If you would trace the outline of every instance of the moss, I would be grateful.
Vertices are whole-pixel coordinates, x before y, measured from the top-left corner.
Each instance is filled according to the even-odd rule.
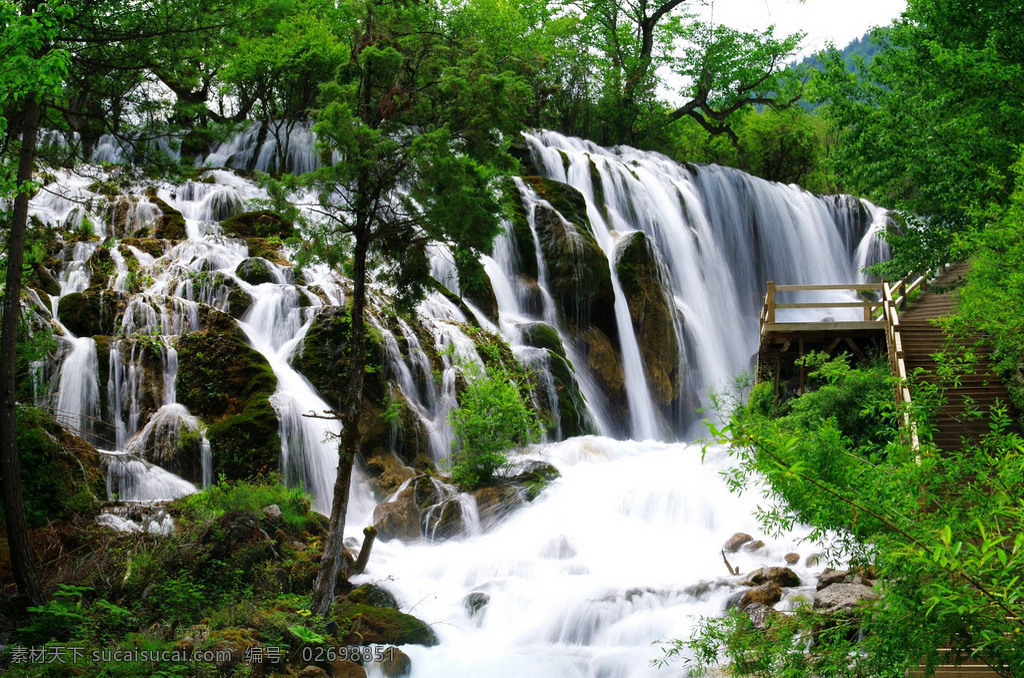
[[[432,287],[460,310],[466,318],[467,323],[474,327],[479,328],[479,323],[476,317],[473,313],[460,297],[452,292],[440,282],[433,278],[429,278],[429,283]]]
[[[401,645],[410,644],[433,646],[438,643],[437,637],[431,628],[424,622],[412,616],[393,609],[362,604],[343,602],[332,605],[331,617],[338,626],[338,638],[342,643],[355,645],[386,644]]]
[[[343,403],[348,382],[349,337],[351,322],[349,310],[330,306],[319,312],[307,333],[301,351],[294,356],[292,365],[306,376],[328,402],[337,405]],[[380,336],[369,330],[366,337],[366,358],[367,372],[364,379],[363,395],[366,400],[383,410],[388,396],[388,385],[384,374],[385,352]]]
[[[140,237],[121,238],[120,244],[134,247],[156,258],[161,257],[169,243],[156,239]]]
[[[287,265],[288,261],[284,256],[282,245],[280,239],[272,238],[250,237],[244,239],[247,245],[250,255],[254,257],[260,257],[280,265]]]
[[[123,312],[125,303],[124,294],[92,288],[83,292],[68,294],[59,300],[58,313],[61,321],[75,336],[112,335],[116,333],[120,316]]]
[[[277,416],[268,399],[276,387],[276,378],[265,358],[242,340],[230,318],[217,312],[210,312],[206,329],[181,336],[178,341],[179,367],[176,386],[179,401],[194,412],[200,412],[208,423],[207,436],[210,442],[215,474],[223,473],[230,479],[254,477],[277,468],[280,446]]]
[[[294,224],[279,214],[269,211],[250,211],[228,218],[221,222],[222,229],[225,235],[246,238],[265,238],[273,236],[283,239],[290,237],[295,233]]]
[[[237,286],[232,286],[228,296],[228,311],[232,317],[237,319],[242,318],[254,302],[252,296]]]
[[[267,261],[258,257],[242,260],[236,268],[235,273],[242,280],[252,285],[257,285],[270,282],[275,282],[276,278]]]
[[[348,602],[354,604],[360,604],[393,609],[398,610],[398,605],[397,600],[390,592],[383,588],[372,584],[364,584],[348,593],[346,597]]]
[[[17,431],[25,512],[30,527],[38,527],[54,520],[66,520],[77,514],[93,513],[106,496],[104,477],[98,452],[88,443],[65,430],[48,414],[41,410],[20,406],[17,411]]]
[[[566,358],[566,353],[561,340],[558,335],[557,330],[550,325],[542,322],[534,322],[522,327],[523,343],[530,346],[547,349],[556,355],[564,359]]]
[[[153,227],[153,236],[157,238],[179,240],[187,237],[186,222],[181,212],[175,209],[156,195],[155,189],[149,188],[146,192],[147,198],[160,209],[162,214],[156,220]]]

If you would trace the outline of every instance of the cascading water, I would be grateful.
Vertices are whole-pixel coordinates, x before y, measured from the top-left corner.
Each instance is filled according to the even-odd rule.
[[[448,541],[379,542],[362,581],[379,582],[396,594],[402,608],[432,624],[442,643],[436,648],[407,647],[415,676],[658,676],[648,663],[660,654],[651,641],[686,637],[700,614],[718,614],[738,588],[721,563],[720,546],[736,530],[754,531],[755,498],[732,496],[718,473],[729,465],[726,450],[711,448],[704,464],[699,446],[660,441],[684,439],[705,391],[750,367],[763,283],[855,282],[862,266],[887,254],[875,235],[886,227],[885,211],[855,199],[816,196],[724,168],[683,166],[657,155],[626,148],[607,149],[545,131],[526,136],[535,167],[549,180],[571,186],[582,198],[580,214],[562,214],[543,183],[516,180],[523,207],[523,229],[511,224],[482,263],[493,290],[498,314],[488,317],[478,304],[433,293],[419,306],[416,321],[372,315],[369,321],[382,338],[390,387],[411,409],[430,457],[445,470],[453,436],[446,417],[454,406],[461,365],[482,365],[468,322],[501,332],[523,362],[543,371],[535,397],[556,412],[548,443],[532,447],[526,458],[553,464],[562,474],[537,499],[498,522],[482,520],[474,499],[432,479],[440,501],[425,512],[426,535],[436,534],[445,504],[458,504],[464,533]],[[122,499],[149,500],[172,498],[210,483],[219,470],[202,419],[178,401],[178,340],[203,328],[209,308],[225,313],[247,298],[248,310],[232,314],[250,346],[266,360],[277,384],[270,399],[279,423],[282,474],[312,493],[317,510],[328,512],[337,459],[338,421],[307,416],[332,409],[295,365],[317,314],[344,303],[343,283],[335,273],[309,266],[298,283],[289,267],[254,256],[245,240],[223,236],[219,223],[264,195],[250,182],[227,170],[211,169],[198,181],[158,188],[155,194],[117,198],[113,222],[81,208],[91,196],[86,177],[61,175],[62,194],[42,193],[32,203],[41,222],[75,232],[127,238],[148,231],[168,204],[184,218],[184,238],[152,247],[85,240],[65,247],[58,285],[47,308],[64,335],[55,405],[65,423],[100,440],[100,429],[111,431],[108,492]],[[209,154],[206,166],[311,169],[321,163],[307,125],[290,129],[247,129]],[[102,355],[93,336],[76,337],[61,324],[60,302],[71,294],[92,294],[97,249],[111,248],[106,295],[119,305],[119,326],[110,330]],[[781,563],[783,554],[797,549],[796,533],[730,559],[742,570]],[[364,476],[354,474],[348,532],[370,523],[374,505]],[[434,277],[458,295],[460,284],[450,251],[438,244],[431,251]],[[603,269],[607,285],[584,304],[567,305],[566,291],[592,283],[579,261]],[[160,466],[197,436],[192,483]],[[598,433],[557,443],[568,427],[557,403],[575,388],[576,430]],[[663,306],[662,336],[651,337],[637,300]],[[244,261],[256,262],[270,276],[250,284],[237,271]],[[636,248],[643,251],[647,288],[636,291]],[[121,157],[124,151],[102,141],[95,157]],[[552,232],[572,262],[553,262]]]

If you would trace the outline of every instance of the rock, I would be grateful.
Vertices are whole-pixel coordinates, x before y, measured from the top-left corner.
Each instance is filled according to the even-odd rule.
[[[313,665],[307,665],[295,674],[296,678],[329,678],[328,673],[321,667]]]
[[[145,191],[149,200],[159,208],[161,215],[157,217],[153,227],[153,237],[163,239],[179,240],[187,238],[186,223],[182,213],[169,205],[157,196],[155,189],[150,188]]]
[[[800,555],[794,552],[790,552],[785,555],[785,562],[790,565],[796,565],[800,560]]]
[[[723,550],[730,553],[734,553],[738,551],[741,546],[753,540],[752,536],[746,533],[738,532],[728,539],[723,546]]]
[[[391,450],[379,449],[365,459],[364,467],[375,495],[379,498],[385,498],[394,494],[405,481],[409,480],[417,475],[415,470],[404,465]]]
[[[222,221],[221,226],[225,235],[246,238],[256,237],[263,238],[274,236],[283,239],[294,236],[294,224],[277,213],[269,211],[251,211],[236,215]]]
[[[235,274],[242,280],[252,285],[258,285],[264,283],[272,283],[277,281],[274,271],[271,268],[268,261],[260,257],[253,257],[242,261],[235,269]]]
[[[378,539],[385,542],[395,538],[404,541],[418,539],[422,536],[420,524],[420,511],[414,500],[414,491],[412,487],[408,487],[392,502],[381,503],[376,506],[373,514],[374,524],[378,530]]]
[[[401,650],[393,646],[384,649],[384,658],[381,663],[381,668],[384,675],[388,678],[399,678],[410,675],[412,671],[412,662],[408,655]]]
[[[680,406],[680,338],[677,333],[681,325],[674,303],[667,292],[667,269],[655,244],[643,231],[635,231],[623,237],[617,248],[616,270],[628,307],[632,324],[639,343],[648,385],[655,402],[666,418],[674,422]]]
[[[336,660],[330,663],[330,672],[331,678],[366,678],[367,674],[364,668],[356,662],[351,660]]]
[[[228,312],[233,318],[238,319],[242,318],[252,305],[253,301],[253,297],[247,292],[236,285],[233,285],[228,295]]]
[[[757,540],[749,542],[743,546],[743,550],[749,552],[754,552],[763,548],[764,548],[765,544],[762,540]]]
[[[263,513],[265,517],[273,521],[278,521],[282,519],[283,515],[280,507],[276,504],[272,504],[263,508]]]
[[[432,629],[424,622],[412,616],[393,609],[343,602],[337,602],[331,605],[331,617],[338,625],[338,639],[340,643],[353,645],[388,644],[400,645],[413,644],[428,646],[436,645],[438,641]]]
[[[424,515],[424,532],[427,537],[436,541],[442,541],[462,535],[466,531],[461,502],[456,499],[448,499],[428,509]]]
[[[780,613],[769,605],[758,602],[753,602],[742,608],[742,610],[750,619],[754,627],[759,630],[764,630],[768,625],[772,617],[776,616]]]
[[[210,443],[215,477],[222,472],[230,480],[250,478],[278,470],[280,450],[279,428],[277,415],[269,399],[276,389],[277,381],[266,359],[245,342],[233,320],[225,314],[211,310],[208,315],[205,329],[180,336],[176,344],[179,360],[176,387],[178,400],[193,412],[202,412],[208,425],[206,436]],[[302,478],[307,487],[312,485],[307,479]]]
[[[525,496],[528,501],[532,501],[552,482],[562,476],[557,468],[549,463],[534,460],[526,463],[523,469],[511,480],[514,484],[522,486],[525,491]]]
[[[801,581],[796,573],[788,567],[765,567],[752,571],[747,577],[747,581],[755,585],[759,585],[769,582],[773,582],[782,587],[795,587],[801,585]]]
[[[848,569],[834,570],[828,567],[819,575],[816,587],[818,591],[836,583],[851,583],[850,571]]]
[[[813,567],[817,565],[819,561],[820,554],[810,554],[805,560],[805,567]]]
[[[579,338],[585,346],[587,363],[591,372],[597,380],[599,386],[610,402],[616,403],[615,410],[616,419],[621,425],[629,422],[629,413],[626,400],[624,374],[619,349],[603,331],[596,327],[591,327],[579,333]]]
[[[596,427],[589,414],[572,365],[567,359],[565,349],[555,329],[546,323],[536,322],[522,326],[523,342],[528,345],[548,350],[549,373],[553,381],[557,401],[553,403],[545,402],[545,413],[556,423],[548,427],[548,435],[552,438],[565,438],[596,433]],[[546,400],[548,395],[545,389],[541,387],[536,394]]]
[[[476,591],[470,593],[464,598],[463,603],[472,618],[475,615],[490,602],[490,597],[487,593]]]
[[[347,594],[347,600],[352,603],[388,608],[398,610],[398,604],[396,599],[393,594],[381,587],[373,584],[366,584],[354,589]]]
[[[845,583],[834,583],[814,593],[813,607],[817,609],[824,609],[830,612],[851,609],[862,603],[876,601],[880,598],[872,588],[861,584]]]
[[[472,494],[476,502],[482,526],[488,529],[519,508],[525,505],[524,500],[519,491],[511,485],[502,485],[498,486],[490,486],[477,489]]]
[[[455,251],[454,256],[459,278],[459,287],[462,295],[476,306],[491,321],[497,323],[498,319],[498,308],[496,298],[489,278],[485,271],[482,262],[467,250],[459,248]]]
[[[117,333],[118,321],[125,308],[125,294],[111,291],[91,288],[83,292],[67,294],[59,299],[58,312],[61,322],[74,334],[79,337],[99,335],[112,335]]]
[[[760,603],[767,606],[771,606],[780,601],[782,596],[782,592],[780,586],[774,582],[769,582],[746,591],[741,598],[738,605],[739,609],[743,610],[748,606],[755,603]]]

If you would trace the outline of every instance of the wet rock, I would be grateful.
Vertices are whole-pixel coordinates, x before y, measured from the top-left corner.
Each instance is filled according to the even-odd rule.
[[[747,581],[755,585],[759,585],[769,582],[773,582],[782,587],[793,587],[800,586],[801,582],[798,575],[787,567],[765,567],[752,571],[747,577]]]
[[[330,663],[330,672],[331,678],[366,678],[367,674],[364,668],[356,662],[351,660],[336,660]]]
[[[392,646],[384,649],[384,658],[381,663],[381,668],[384,675],[388,678],[399,678],[411,675],[412,671],[412,662],[408,655],[398,648]]]
[[[851,609],[862,603],[876,601],[880,598],[871,587],[860,584],[846,583],[834,583],[814,593],[813,607],[817,609],[824,609],[830,612],[834,612]]]
[[[828,567],[819,575],[816,587],[817,591],[836,583],[851,583],[850,570],[846,569],[834,570]]]
[[[383,607],[397,610],[399,606],[395,596],[385,589],[379,586],[372,584],[366,584],[354,589],[347,594],[347,600],[352,603],[370,605],[376,607]]]
[[[157,196],[155,189],[149,188],[146,193],[150,201],[158,207],[161,213],[156,219],[153,226],[153,237],[163,239],[180,240],[187,237],[186,222],[181,212],[175,209]]]
[[[490,602],[490,597],[487,593],[476,591],[467,595],[464,599],[463,604],[469,613],[471,617],[476,616],[476,614]]]
[[[422,536],[420,525],[420,511],[415,502],[413,488],[409,487],[397,496],[395,501],[378,504],[373,513],[374,524],[378,530],[378,539],[385,542],[393,539],[397,539],[405,541],[418,539]]]
[[[765,544],[762,540],[758,540],[749,542],[743,546],[743,550],[749,552],[754,552],[763,548],[764,548]]]
[[[800,560],[800,554],[793,552],[786,554],[784,558],[786,563],[789,565],[796,565]]]
[[[380,498],[390,497],[406,481],[417,475],[415,470],[405,465],[391,452],[385,449],[377,449],[375,453],[365,459],[364,467],[375,495]]]
[[[560,471],[550,463],[534,460],[526,463],[518,474],[511,479],[512,483],[523,488],[527,500],[532,501],[552,482],[560,477]]]
[[[472,494],[476,502],[482,526],[488,529],[524,505],[524,500],[520,492],[514,487],[510,485],[492,486],[477,489]]]
[[[338,638],[342,644],[358,645],[385,644],[403,645],[412,644],[428,646],[436,645],[438,641],[432,629],[424,622],[412,616],[393,609],[341,602],[335,602],[331,608],[331,617],[339,627]]]
[[[734,553],[738,551],[741,546],[753,540],[752,536],[746,533],[738,532],[728,539],[723,546],[723,550],[730,553]]]
[[[225,235],[244,238],[265,238],[273,236],[283,239],[294,236],[294,224],[277,213],[269,211],[251,211],[236,215],[222,221],[221,226]]]
[[[773,617],[781,613],[769,605],[758,602],[754,602],[741,609],[750,619],[754,627],[759,630],[765,630]]]
[[[740,598],[738,606],[741,610],[754,603],[759,603],[767,606],[771,606],[780,601],[782,596],[781,586],[774,582],[769,582],[748,590]]]
[[[307,665],[295,674],[296,678],[329,678],[327,671],[318,666],[312,665]]]
[[[654,242],[642,231],[636,231],[624,236],[618,247],[616,269],[627,303],[632,324],[639,343],[648,385],[655,402],[664,415],[674,421],[680,398],[680,339],[676,328],[681,324],[676,312],[674,302],[668,295],[667,270]]]
[[[116,334],[119,319],[125,308],[125,294],[111,291],[91,288],[83,292],[67,294],[60,299],[58,309],[61,322],[74,334],[79,337]]]
[[[809,554],[805,560],[805,567],[813,567],[819,564],[820,554]]]
[[[465,521],[461,502],[456,499],[448,499],[429,509],[424,517],[424,531],[429,538],[436,541],[446,540],[464,534],[466,530]]]
[[[263,508],[263,513],[265,517],[272,521],[278,521],[282,519],[283,515],[279,506],[275,504],[272,504]]]
[[[236,275],[242,280],[252,285],[258,285],[264,283],[271,283],[276,282],[277,278],[270,266],[269,262],[262,258],[258,257],[246,259],[239,263],[235,270]]]
[[[588,413],[586,403],[579,388],[574,368],[567,358],[565,349],[555,329],[546,323],[536,322],[525,325],[522,330],[524,344],[548,350],[548,372],[552,378],[556,396],[556,402],[545,405],[552,419],[557,418],[558,426],[553,425],[548,428],[548,436],[555,437],[560,428],[562,439],[595,433],[596,428]],[[541,388],[538,395],[546,399],[548,394]]]

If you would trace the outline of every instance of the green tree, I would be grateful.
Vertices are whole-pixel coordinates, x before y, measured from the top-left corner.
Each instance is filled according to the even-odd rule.
[[[13,199],[6,242],[7,262],[2,315],[0,319],[0,475],[10,557],[19,594],[33,604],[43,604],[45,598],[35,573],[24,510],[16,429],[16,384],[18,328],[21,315],[20,300],[29,200],[33,191],[32,182],[42,99],[55,93],[60,86],[67,64],[67,54],[52,47],[61,21],[70,15],[70,8],[59,1],[50,3],[30,1],[24,3],[0,2],[0,17],[3,27],[0,39],[0,106],[5,113],[10,110],[19,110],[20,143],[16,174],[11,173],[8,158],[4,158],[0,192],[5,199]],[[0,129],[10,132],[10,121],[5,114],[0,120]]]
[[[906,223],[902,236],[894,237],[895,257],[883,272],[898,278],[910,270],[931,268],[962,255],[971,245],[972,233],[984,226],[989,204],[1005,205],[1013,187],[1009,169],[1017,157],[1014,145],[1024,138],[1024,45],[1019,28],[1024,19],[1024,8],[1018,3],[998,3],[985,0],[910,0],[907,9],[891,28],[878,31],[873,37],[883,48],[869,64],[862,63],[855,73],[849,73],[841,55],[833,51],[822,58],[826,69],[815,81],[816,98],[828,103],[823,111],[843,133],[833,161],[846,187],[901,212]]]
[[[334,82],[324,87],[316,130],[325,152],[340,154],[341,161],[284,184],[305,186],[319,197],[311,207],[320,224],[309,228],[309,255],[333,263],[349,260],[352,280],[349,379],[339,415],[343,426],[329,531],[310,609],[325,615],[333,598],[340,562],[351,472],[358,446],[358,422],[365,367],[366,284],[371,272],[390,283],[400,302],[414,299],[430,278],[425,246],[431,239],[476,252],[487,251],[498,230],[502,209],[493,183],[497,172],[512,165],[505,147],[519,129],[530,92],[521,79],[495,65],[486,49],[463,48],[452,36],[453,9],[435,3],[368,0],[354,5],[349,58]]]
[[[459,396],[459,407],[449,414],[449,420],[456,438],[451,473],[453,481],[458,485],[470,489],[492,484],[509,463],[508,451],[538,440],[541,430],[536,414],[524,401],[514,376],[504,367],[490,367],[484,372],[475,367],[463,367],[468,380],[466,386]]]

